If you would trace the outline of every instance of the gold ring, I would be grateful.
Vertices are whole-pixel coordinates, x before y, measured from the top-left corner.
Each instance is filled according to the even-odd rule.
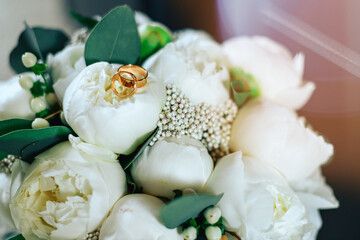
[[[146,85],[147,81],[148,73],[145,69],[139,66],[135,65],[134,65],[128,64],[130,65],[125,65],[120,67],[118,70],[118,72],[123,71],[129,72],[134,73],[137,79],[137,88],[140,88]]]
[[[137,87],[137,80],[135,75],[130,72],[125,71],[121,71],[114,75],[112,79],[111,87],[114,93],[120,98],[126,98],[131,96],[134,94],[135,94]],[[115,81],[117,81],[123,86],[131,89],[131,92],[127,94],[120,94],[116,89],[115,85]],[[125,73],[131,76],[132,78],[132,80],[127,79],[122,76],[121,74],[123,74]],[[125,86],[128,85],[129,87]]]

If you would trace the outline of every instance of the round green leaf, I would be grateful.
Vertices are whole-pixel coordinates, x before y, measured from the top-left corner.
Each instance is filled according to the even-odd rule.
[[[95,26],[88,39],[85,46],[85,60],[87,65],[94,64],[92,63],[103,61],[111,63],[128,64],[135,64],[140,56],[140,49],[141,47],[140,40],[133,12],[128,6],[121,6],[112,10]]]

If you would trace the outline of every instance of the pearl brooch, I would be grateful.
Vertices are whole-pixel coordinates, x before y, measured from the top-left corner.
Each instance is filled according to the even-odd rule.
[[[0,161],[0,171],[5,172],[7,174],[11,174],[12,172],[12,170],[11,170],[14,163],[16,159],[20,160],[21,158],[14,155],[8,155],[7,157],[1,160]]]

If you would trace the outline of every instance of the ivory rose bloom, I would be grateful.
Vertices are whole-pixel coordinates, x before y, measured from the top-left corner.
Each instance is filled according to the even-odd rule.
[[[10,194],[11,176],[10,174],[6,174],[2,172],[0,172],[0,224],[0,239],[4,239],[6,235],[12,232],[16,232],[17,231],[13,222],[10,214],[9,203]]]
[[[165,102],[165,88],[160,82],[156,81],[150,76],[145,86],[137,90],[136,94],[126,99],[121,99],[117,97],[111,88],[111,82],[112,76],[116,73],[119,66],[103,62],[99,62],[86,67],[72,82],[65,92],[63,107],[66,121],[77,134],[81,138],[87,142],[97,145],[105,147],[116,153],[123,154],[130,154],[154,131],[162,108]],[[118,87],[122,87],[119,83]]]
[[[118,162],[106,158],[101,149],[95,147],[93,151],[89,153],[83,152],[84,148],[77,148],[81,143],[74,144],[76,148],[72,147],[70,142],[63,142],[37,156],[34,162],[27,171],[25,179],[10,200],[10,206],[11,214],[16,226],[26,239],[83,239],[86,234],[95,230],[106,216],[116,201],[126,193],[126,179],[125,174]]]
[[[158,77],[158,79],[166,84],[173,84],[181,90],[194,104],[205,103],[213,105],[221,104],[230,98],[227,90],[224,86],[229,79],[229,74],[223,62],[224,58],[220,45],[209,37],[205,37],[203,32],[192,31],[193,34],[187,34],[186,32],[179,34],[176,40],[168,44],[144,63],[145,68]]]
[[[49,71],[51,75],[54,82],[53,86],[56,93],[60,100],[63,101],[64,95],[66,89],[69,85],[81,71],[83,69],[86,67],[84,56],[84,44],[77,44],[75,45],[70,45],[66,47],[61,51],[54,55],[49,54],[47,61],[49,67]]]
[[[248,157],[242,157],[241,152],[236,152],[225,157],[219,160],[205,188],[205,193],[218,194],[224,193],[223,197],[217,205],[221,210],[224,221],[225,228],[229,231],[234,232],[244,240],[250,240],[254,239],[261,240],[273,239],[286,240],[294,240],[307,239],[314,227],[311,224],[305,207],[297,196],[292,190],[283,176],[277,170],[266,163],[257,159]]]
[[[223,44],[223,48],[224,52],[228,58],[230,68],[239,67],[243,69],[246,73],[250,73],[255,77],[257,82],[260,87],[261,97],[269,99],[292,109],[299,109],[306,104],[315,88],[315,84],[311,82],[303,82],[304,56],[300,53],[293,58],[290,52],[284,47],[268,38],[259,36],[249,37],[237,37],[227,40]]]
[[[169,229],[162,224],[159,219],[159,213],[160,209],[164,203],[159,198],[144,194],[131,194],[122,198],[117,202],[112,210],[110,215],[103,224],[100,230],[100,240],[138,240],[142,239],[151,240],[183,240],[182,236],[178,233],[176,229]]]
[[[325,141],[324,138],[305,126],[303,120],[297,117],[296,113],[284,107],[264,99],[254,99],[245,104],[239,111],[232,126],[230,142],[230,149],[233,151],[241,151],[246,155],[254,157],[264,161],[272,165],[283,173],[289,181],[294,181],[306,178],[321,165],[327,162],[333,154],[333,146]]]
[[[136,183],[143,188],[144,192],[152,195],[170,198],[175,196],[173,190],[183,190],[187,188],[191,188],[199,192],[205,184],[213,169],[213,161],[206,148],[201,142],[186,136],[184,136],[179,139],[175,138],[166,138],[162,141],[158,141],[153,147],[147,147],[139,159],[135,161],[132,167],[131,173]]]
[[[7,80],[0,81],[0,120],[4,120],[14,118],[18,118],[33,119],[35,116],[35,114],[30,107],[30,102],[32,98],[30,91],[22,88],[19,83],[19,75],[16,75],[11,78]],[[34,74],[30,73],[23,73],[20,75],[29,76],[34,78]]]

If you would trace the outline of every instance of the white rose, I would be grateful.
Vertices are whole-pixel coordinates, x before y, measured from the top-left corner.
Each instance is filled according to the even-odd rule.
[[[125,99],[119,99],[115,94],[111,88],[111,78],[117,71],[117,66],[103,62],[98,62],[87,67],[77,76],[66,90],[63,105],[65,117],[67,122],[78,135],[87,142],[108,148],[116,153],[125,154],[130,154],[150,135],[157,125],[158,118],[165,101],[165,88],[160,82],[156,81],[150,76],[146,85],[142,88],[138,89],[135,95]]]
[[[164,203],[159,198],[144,194],[131,194],[120,199],[115,205],[110,215],[103,224],[100,231],[100,239],[106,239],[111,240],[115,239],[120,240],[138,240],[142,239],[151,240],[183,240],[182,236],[178,233],[176,229],[167,229],[159,220],[159,213],[160,209]]]
[[[125,174],[118,162],[102,158],[97,158],[97,152],[99,152],[99,156],[103,156],[102,152],[96,149],[88,154],[77,150],[71,146],[70,142],[63,142],[37,156],[34,162],[27,171],[25,179],[10,201],[10,208],[12,217],[17,227],[22,233],[26,239],[36,239],[40,238],[49,239],[83,239],[86,234],[95,230],[107,215],[114,204],[126,191],[126,179]]]
[[[175,138],[167,138],[161,141],[158,141],[153,147],[147,147],[139,159],[134,162],[131,172],[132,176],[137,184],[142,187],[144,192],[152,195],[170,198],[173,198],[175,195],[173,191],[177,189],[182,190],[187,188],[191,188],[198,192],[202,189],[211,173],[213,169],[213,161],[207,150],[201,142],[186,136],[184,136],[179,139]]]
[[[204,37],[204,32],[197,32],[193,31],[193,34],[184,33],[179,35],[177,39],[173,42],[168,44],[162,49],[147,60],[144,65],[149,71],[157,76],[159,80],[167,84],[173,84],[179,88],[194,104],[205,103],[213,105],[221,104],[230,98],[227,90],[224,86],[229,79],[229,74],[223,62],[224,57],[220,45],[210,38]]]
[[[279,239],[283,240],[288,239],[305,239],[310,233],[313,228],[308,219],[306,210],[297,196],[288,185],[286,180],[280,173],[265,162],[249,157],[242,157],[241,151],[229,155],[219,160],[205,188],[205,192],[213,194],[225,193],[217,206],[221,209],[225,227],[229,231],[234,232],[244,240],[255,239],[259,240],[264,239]]]
[[[70,45],[66,47],[61,51],[54,55],[50,54],[48,57],[47,62],[49,67],[49,71],[52,77],[54,84],[53,86],[56,93],[60,100],[63,101],[64,94],[66,89],[69,85],[75,78],[86,66],[84,56],[84,44],[78,44],[76,45]]]
[[[289,181],[293,181],[306,178],[317,168],[322,164],[326,163],[333,154],[333,146],[325,141],[323,137],[318,135],[309,128],[305,127],[303,120],[297,117],[296,113],[284,107],[263,99],[253,99],[246,104],[239,111],[232,126],[230,142],[230,149],[233,151],[241,151],[245,154],[267,162],[271,164],[285,175]]]
[[[228,58],[230,67],[241,67],[244,71],[253,75],[256,79],[260,87],[261,97],[267,98],[275,102],[293,109],[299,109],[306,104],[315,88],[315,84],[311,82],[303,82],[304,58],[303,54],[298,54],[293,58],[289,51],[279,44],[265,37],[256,36],[254,37],[238,37],[227,40],[223,44],[223,49]]]
[[[26,90],[21,87],[19,83],[19,75],[16,75],[11,78],[4,81],[0,81],[0,120],[4,120],[14,118],[19,118],[32,119],[35,117],[35,113],[30,107],[30,102],[33,97],[29,90]],[[34,74],[28,73],[23,73],[20,75],[35,77]]]

